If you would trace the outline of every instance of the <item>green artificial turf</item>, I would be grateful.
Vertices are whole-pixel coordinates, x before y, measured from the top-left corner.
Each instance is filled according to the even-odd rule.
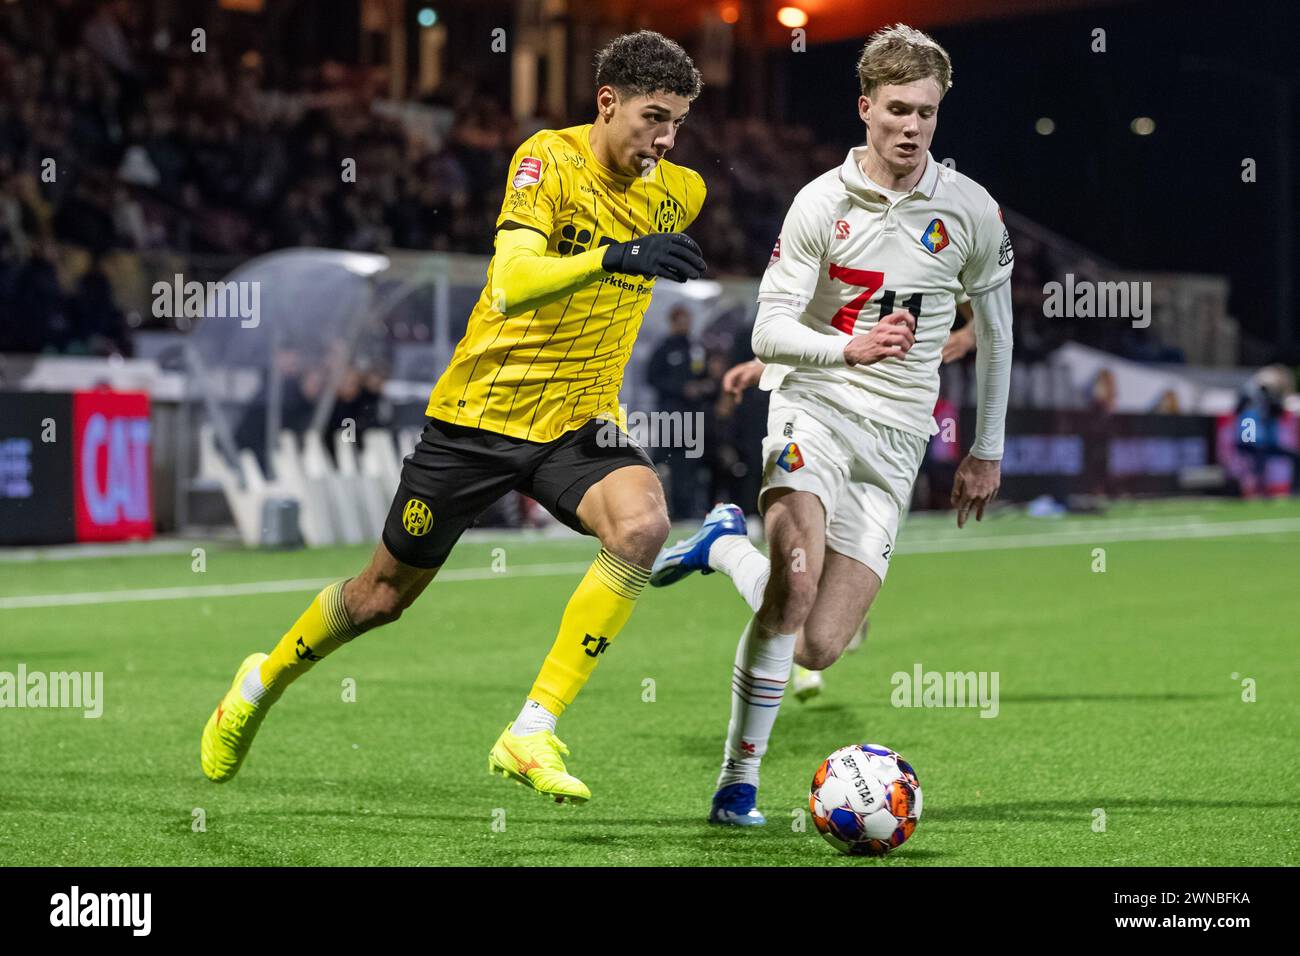
[[[487,749],[518,708],[550,644],[565,602],[595,550],[590,539],[463,542],[446,568],[460,579],[435,581],[398,623],[359,638],[293,686],[270,714],[238,778],[224,786],[207,783],[198,767],[199,732],[245,654],[269,649],[312,597],[312,591],[20,608],[1,603],[19,596],[344,577],[364,565],[370,547],[267,554],[212,545],[198,574],[190,554],[0,563],[0,671],[103,671],[105,703],[99,720],[72,710],[0,709],[0,864],[109,865],[551,864],[746,865],[1295,865],[1300,857],[1300,507],[1292,503],[1178,502],[1115,507],[1107,516],[1042,520],[1007,514],[958,533],[949,517],[913,516],[904,531],[865,646],[827,671],[825,694],[809,705],[786,701],[765,762],[760,800],[769,825],[743,832],[704,823],[727,722],[730,666],[747,611],[724,576],[696,577],[647,594],[558,730],[573,752],[568,765],[594,792],[588,806],[560,808],[486,772]],[[811,774],[829,751],[853,742],[882,742],[907,756],[924,790],[924,815],[913,839],[883,860],[841,858],[819,838],[805,812]],[[983,719],[978,708],[892,707],[891,674],[923,670],[998,672],[998,715]],[[1264,522],[1259,533],[1196,537],[1229,522]],[[504,548],[505,573],[490,573],[496,547]],[[356,702],[343,701],[344,679],[355,680]],[[1106,571],[1096,573],[1094,548],[1105,548]]]

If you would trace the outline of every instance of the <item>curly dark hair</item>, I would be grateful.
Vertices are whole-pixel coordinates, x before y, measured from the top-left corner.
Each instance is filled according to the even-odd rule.
[[[701,74],[683,48],[672,40],[654,31],[641,30],[616,37],[597,54],[595,60],[597,86],[610,85],[619,91],[620,95],[648,95],[658,91],[665,91],[693,100],[699,95],[702,84]]]

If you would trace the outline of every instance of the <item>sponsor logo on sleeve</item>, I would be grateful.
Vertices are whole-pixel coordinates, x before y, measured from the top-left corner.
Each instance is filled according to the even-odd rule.
[[[1005,227],[998,255],[998,265],[1005,266],[1011,263],[1014,257],[1010,236]]]
[[[780,258],[781,240],[779,235],[772,250],[768,265],[769,267],[777,262]]]
[[[530,156],[522,159],[512,178],[512,186],[516,189],[537,185],[540,181],[542,166],[541,160]]]

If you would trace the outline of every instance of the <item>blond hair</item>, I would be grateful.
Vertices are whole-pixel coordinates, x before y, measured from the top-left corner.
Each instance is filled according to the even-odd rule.
[[[941,98],[952,85],[952,67],[948,53],[930,36],[909,26],[899,23],[881,30],[870,36],[858,60],[857,67],[862,95],[870,97],[881,85],[900,85],[931,77],[939,84]]]

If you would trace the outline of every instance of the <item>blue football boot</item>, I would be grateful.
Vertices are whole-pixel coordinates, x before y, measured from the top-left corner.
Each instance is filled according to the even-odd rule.
[[[696,571],[705,574],[714,573],[708,562],[709,549],[716,540],[725,535],[747,535],[745,518],[740,508],[734,504],[724,503],[715,506],[706,517],[702,526],[696,533],[672,546],[663,549],[655,559],[649,583],[656,587],[668,586]]]
[[[742,826],[760,826],[766,823],[765,817],[755,808],[757,788],[751,784],[737,783],[721,787],[713,796],[709,822],[715,824]]]

